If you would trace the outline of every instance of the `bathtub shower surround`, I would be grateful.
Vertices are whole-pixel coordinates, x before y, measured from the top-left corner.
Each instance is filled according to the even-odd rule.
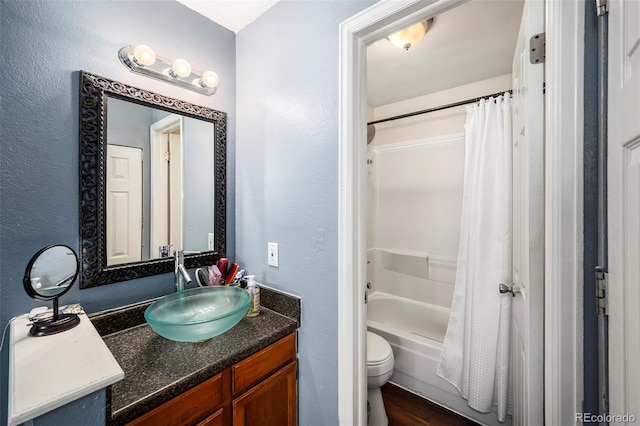
[[[496,415],[482,414],[470,409],[457,389],[436,374],[452,301],[455,279],[462,201],[464,166],[464,133],[451,133],[435,137],[405,140],[399,135],[395,142],[369,146],[370,163],[368,167],[368,228],[367,277],[371,287],[367,306],[368,330],[382,336],[392,347],[395,359],[395,367],[390,381],[483,424],[497,426]],[[461,131],[464,123],[463,117],[459,126]]]
[[[497,404],[498,421],[505,422],[508,400],[509,350],[509,334],[512,302],[510,294],[499,294],[498,283],[511,283],[512,265],[511,118],[509,94],[500,97],[488,99],[467,108],[464,187],[457,270],[451,312],[437,373],[456,387],[474,410],[487,413]]]
[[[367,309],[367,328],[382,337],[392,345],[395,359],[394,373],[389,381],[425,397],[481,424],[496,426],[500,424],[491,394],[488,411],[480,412],[463,397],[463,385],[442,377],[437,374],[452,310],[460,244],[464,186],[470,175],[465,173],[465,161],[471,161],[466,133],[453,133],[462,129],[466,119],[462,116],[458,127],[449,129],[452,133],[427,138],[404,140],[398,131],[394,142],[376,143],[376,139],[367,147],[371,162],[368,166],[368,252],[367,279],[370,288]],[[495,278],[486,297],[499,297],[498,286],[500,279]],[[495,189],[491,186],[482,196],[490,198]],[[498,176],[494,162],[486,165]],[[499,176],[510,176],[508,170],[500,170]],[[505,270],[510,276],[510,263]],[[490,370],[495,374],[495,361]],[[458,312],[458,321],[465,321]],[[477,303],[482,306],[483,301],[478,298]],[[493,354],[498,346],[495,342]]]
[[[464,159],[464,132],[442,136],[390,143],[372,147],[373,163],[369,165],[368,212],[369,217],[368,232],[368,248],[378,248],[405,253],[453,257],[457,256],[462,198]]]
[[[456,258],[418,253],[401,252],[387,249],[372,248],[368,250],[368,276],[374,291],[369,295],[367,307],[367,328],[385,339],[392,347],[395,359],[393,375],[389,381],[410,390],[477,422],[490,426],[498,426],[497,418],[494,413],[484,414],[471,409],[456,388],[436,374],[449,317],[456,272]]]

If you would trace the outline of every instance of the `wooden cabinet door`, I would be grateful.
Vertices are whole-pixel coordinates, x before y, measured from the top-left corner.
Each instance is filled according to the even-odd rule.
[[[273,375],[249,390],[233,401],[233,426],[296,426],[297,412],[296,361],[293,361]]]
[[[221,408],[216,412],[199,423],[195,426],[223,426],[225,425],[224,416],[224,408]]]

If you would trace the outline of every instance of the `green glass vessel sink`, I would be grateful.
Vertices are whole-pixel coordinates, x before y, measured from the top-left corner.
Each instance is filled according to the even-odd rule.
[[[217,286],[215,287],[202,287],[185,290],[180,293],[176,292],[163,297],[150,305],[146,310],[144,314],[146,321],[156,333],[168,339],[183,342],[196,342],[206,340],[226,332],[237,324],[247,312],[252,296],[245,290],[238,287]]]

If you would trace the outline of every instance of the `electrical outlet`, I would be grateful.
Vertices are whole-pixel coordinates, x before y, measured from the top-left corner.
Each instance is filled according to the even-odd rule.
[[[278,243],[274,243],[270,242],[268,244],[268,265],[270,266],[279,267],[278,254]]]
[[[214,234],[212,233],[208,233],[208,250],[214,250]]]

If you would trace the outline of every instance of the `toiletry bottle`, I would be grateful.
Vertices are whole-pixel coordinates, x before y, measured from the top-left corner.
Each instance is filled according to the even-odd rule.
[[[253,317],[258,315],[260,311],[260,291],[256,284],[255,280],[255,276],[251,275],[247,276],[248,280],[247,285],[247,290],[250,294],[252,298],[249,308],[246,315],[248,317]]]

